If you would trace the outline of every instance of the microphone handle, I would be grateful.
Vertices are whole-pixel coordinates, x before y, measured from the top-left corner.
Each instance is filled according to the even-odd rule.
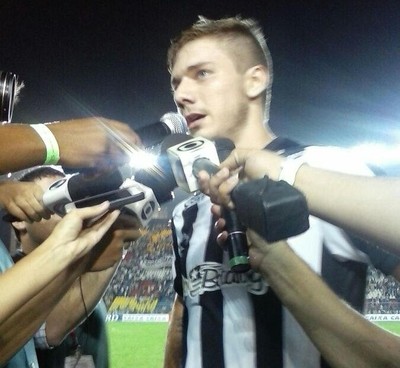
[[[229,265],[232,271],[237,273],[241,273],[246,272],[250,269],[248,253],[248,246],[246,234],[246,228],[238,221],[237,215],[235,211],[224,208],[222,213],[222,217],[226,220],[226,224],[225,228],[228,233],[228,237],[226,241],[226,247],[228,252],[229,258]]]
[[[223,207],[222,212],[222,216],[226,222],[225,228],[228,233],[228,237],[226,241],[226,246],[229,256],[229,264],[232,271],[238,273],[247,272],[250,268],[248,256],[248,246],[246,234],[246,229],[240,222],[235,211]],[[199,171],[204,170],[212,175],[219,171],[219,167],[206,158],[199,158],[194,161],[193,166],[193,173],[197,178]]]

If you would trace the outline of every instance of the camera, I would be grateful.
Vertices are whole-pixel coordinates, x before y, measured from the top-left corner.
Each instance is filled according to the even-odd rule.
[[[16,74],[9,72],[0,71],[0,91],[1,95],[0,102],[1,103],[0,108],[0,121],[8,123],[11,121],[14,107],[16,94],[17,90],[17,86],[18,78]]]

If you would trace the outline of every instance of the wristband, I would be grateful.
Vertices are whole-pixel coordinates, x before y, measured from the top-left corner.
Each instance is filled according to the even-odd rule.
[[[301,166],[306,163],[306,161],[302,155],[302,153],[298,154],[297,154],[290,156],[289,156],[285,159],[281,165],[281,171],[278,179],[284,181],[293,186],[298,171]]]
[[[55,137],[48,127],[44,124],[31,124],[30,126],[35,130],[42,140],[45,145],[46,151],[46,157],[43,165],[53,165],[57,164],[60,158],[59,146]]]

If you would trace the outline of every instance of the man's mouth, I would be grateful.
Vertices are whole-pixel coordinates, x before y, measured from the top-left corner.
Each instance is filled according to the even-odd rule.
[[[186,122],[187,120],[187,124],[189,128],[189,130],[192,126],[196,125],[196,122],[206,116],[204,114],[192,113],[190,114],[185,116]]]

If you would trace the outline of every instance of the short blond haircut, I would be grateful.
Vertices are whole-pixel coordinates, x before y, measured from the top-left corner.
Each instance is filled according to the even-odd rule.
[[[262,29],[254,19],[243,19],[240,16],[211,20],[199,15],[199,20],[189,28],[185,30],[176,38],[171,41],[167,56],[167,62],[168,70],[171,72],[176,60],[178,52],[189,42],[205,37],[210,37],[218,39],[224,46],[232,56],[238,70],[242,72],[255,65],[263,65],[267,70],[269,74],[269,83],[266,89],[265,96],[265,115],[266,121],[268,121],[273,74],[272,65],[272,60]]]

